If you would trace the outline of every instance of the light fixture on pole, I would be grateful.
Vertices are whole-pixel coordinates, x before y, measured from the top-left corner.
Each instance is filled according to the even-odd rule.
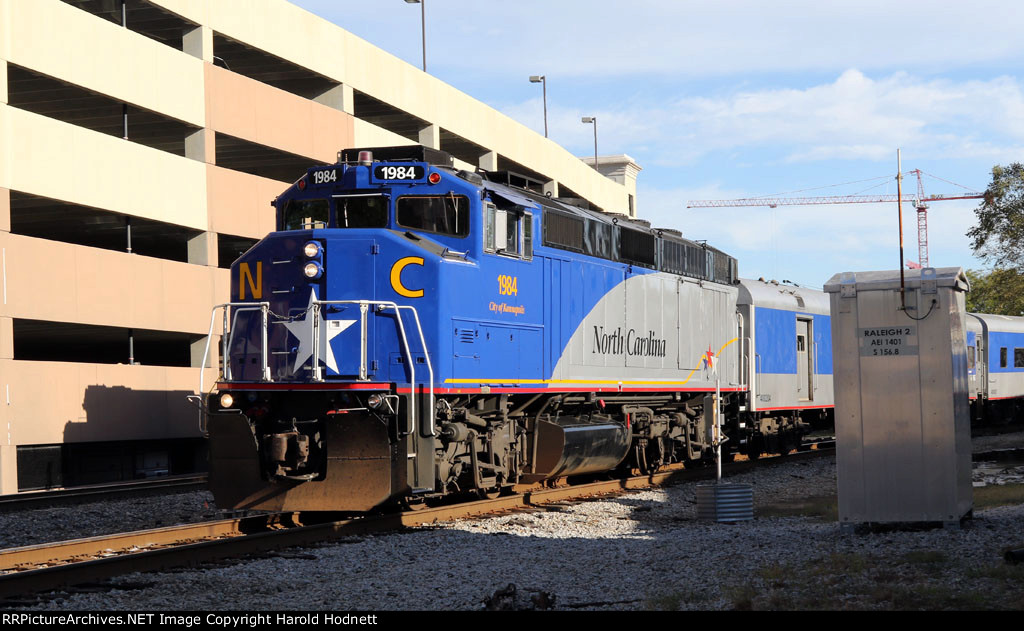
[[[422,68],[425,73],[426,71],[426,55],[425,32],[425,0],[405,0],[406,3],[411,4],[421,4],[421,29],[422,51]]]
[[[544,115],[544,133],[546,139],[548,136],[547,112],[546,103],[546,77],[543,75],[538,76],[534,75],[529,77],[530,83],[542,83]]]
[[[598,170],[597,132],[597,117],[582,117],[581,122],[589,124],[591,122],[594,126],[594,169]]]

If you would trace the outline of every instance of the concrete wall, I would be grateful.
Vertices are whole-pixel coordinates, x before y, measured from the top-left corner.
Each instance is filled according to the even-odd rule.
[[[335,163],[339,149],[353,145],[353,118],[341,111],[278,89],[222,68],[206,64],[206,89],[207,101],[206,126],[217,132],[223,132],[233,136],[309,158],[313,161]]]

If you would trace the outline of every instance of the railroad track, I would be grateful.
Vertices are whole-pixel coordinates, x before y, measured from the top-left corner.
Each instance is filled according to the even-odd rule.
[[[34,491],[12,494],[0,495],[0,512],[25,509],[57,506],[122,497],[135,497],[180,490],[200,490],[207,487],[207,474],[197,474],[97,485],[93,485],[41,491]]]
[[[617,494],[626,490],[646,488],[679,482],[714,479],[715,468],[674,468],[649,475],[551,488],[531,486],[514,495],[443,506],[427,507],[396,513],[330,520],[323,514],[280,513],[245,517],[0,550],[0,599],[9,599],[77,584],[92,583],[124,574],[191,566],[290,547],[318,544],[356,535],[468,518],[495,515],[565,501]],[[723,464],[723,473],[737,474],[762,466],[830,455],[832,450],[822,448],[787,456]]]

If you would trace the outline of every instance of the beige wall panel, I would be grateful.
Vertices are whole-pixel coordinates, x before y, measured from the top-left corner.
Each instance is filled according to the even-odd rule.
[[[10,188],[10,162],[15,149],[8,140],[12,137],[12,132],[10,122],[10,114],[11,108],[0,102],[0,187]]]
[[[341,64],[349,62],[338,52],[344,50],[348,39],[359,39],[328,21],[283,0],[249,0],[242,2],[237,1],[231,2],[212,2],[209,7],[209,24],[215,31],[301,65],[327,77],[333,78],[343,83],[341,77],[347,74]],[[372,65],[377,57],[388,54],[373,46],[374,58],[364,58],[359,62]]]
[[[17,109],[0,105],[8,117],[9,188],[20,191],[203,230],[207,229],[205,164],[155,149]]]
[[[0,446],[0,493],[7,494],[18,493],[17,476],[17,451],[15,446],[4,444]]]
[[[10,18],[10,6],[13,0],[0,0],[0,60],[4,60],[8,58],[10,53],[10,33],[11,29]],[[2,87],[0,87],[0,93],[6,94],[6,82],[5,80]],[[6,103],[6,97],[0,100]]]
[[[354,146],[354,117],[336,109],[311,102],[312,150],[312,155],[329,164],[336,163],[338,151]]]
[[[10,1],[11,30],[10,62],[168,116],[200,126],[204,125],[203,66],[202,61],[58,0]]]
[[[11,406],[2,406],[12,431],[11,442],[18,445],[189,437],[199,436],[197,411],[184,399],[198,387],[199,369],[183,368],[0,360],[0,369],[8,376],[4,383],[10,387]],[[207,382],[216,377],[214,371],[207,370]]]
[[[220,132],[307,157],[313,160],[334,163],[337,150],[351,142],[352,136],[351,116],[338,110],[300,97],[219,67],[206,65],[207,126]]]
[[[415,142],[399,135],[358,118],[354,120],[354,130],[353,147],[403,146],[416,144]]]
[[[216,293],[215,277],[228,275],[224,270],[17,235],[0,237],[7,259],[7,315],[20,318],[207,334],[210,309]],[[40,271],[35,261],[46,261],[45,280],[46,291],[40,291]]]
[[[3,59],[2,55],[0,55],[0,103],[7,103],[8,101],[7,63]],[[3,14],[0,12],[0,21],[3,21]],[[2,26],[0,26],[0,38],[2,38]],[[2,6],[0,6],[0,11],[2,11]]]
[[[210,230],[220,233],[255,238],[261,238],[275,229],[275,212],[271,204],[276,197],[290,186],[290,184],[235,171],[212,165],[207,165],[207,181],[208,205],[210,217]]]
[[[74,250],[76,246],[9,234],[0,235],[0,245],[5,249],[6,267],[7,315],[17,318],[63,320],[74,321],[77,314],[78,293],[76,264]],[[35,265],[35,261],[45,261],[45,270],[41,270]],[[46,291],[39,291],[44,274]]]

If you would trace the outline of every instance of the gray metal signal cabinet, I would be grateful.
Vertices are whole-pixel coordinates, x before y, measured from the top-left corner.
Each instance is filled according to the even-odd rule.
[[[823,289],[830,294],[834,370],[839,520],[845,531],[860,523],[940,522],[953,527],[972,510],[970,427],[965,329],[965,293],[970,287],[961,268],[909,270],[905,279],[905,309],[901,308],[900,271],[847,272],[833,276]]]

